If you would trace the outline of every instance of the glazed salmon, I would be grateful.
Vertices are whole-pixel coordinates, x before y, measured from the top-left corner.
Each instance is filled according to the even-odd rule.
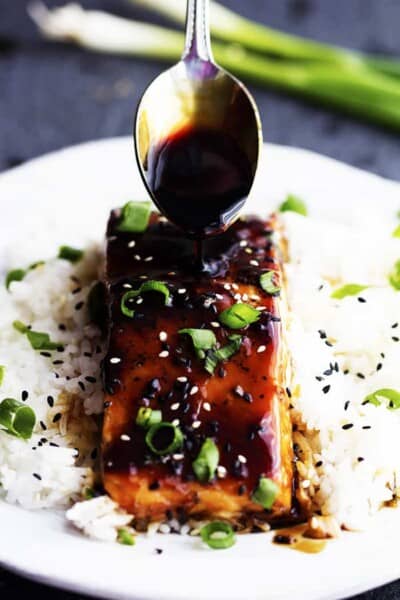
[[[109,344],[103,367],[104,382],[106,391],[102,454],[104,487],[111,497],[136,517],[140,524],[172,518],[223,518],[244,526],[283,519],[293,514],[293,448],[289,406],[290,362],[284,337],[286,307],[278,252],[271,238],[276,222],[249,217],[237,221],[228,232],[206,242],[206,255],[209,273],[197,274],[192,265],[192,243],[177,229],[154,213],[145,232],[138,234],[119,231],[120,210],[111,213],[108,226],[105,272],[109,317]],[[221,313],[237,303],[250,305],[253,323],[235,329],[225,323]],[[205,351],[197,351],[188,330],[204,330],[216,343]],[[211,447],[211,472],[205,477],[195,466],[206,440]],[[257,492],[265,479],[274,491],[271,506],[265,508]],[[169,425],[152,428],[141,419],[145,413]],[[163,293],[141,287],[147,281],[162,283]],[[272,285],[261,287],[260,278],[263,273]]]

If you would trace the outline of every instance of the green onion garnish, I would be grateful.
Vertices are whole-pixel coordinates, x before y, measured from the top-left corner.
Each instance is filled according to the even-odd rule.
[[[162,419],[162,412],[159,410],[154,410],[150,408],[146,407],[140,407],[136,419],[136,424],[141,427],[147,429],[151,427],[156,424],[161,423]]]
[[[212,330],[204,329],[199,329],[188,328],[184,329],[180,329],[178,333],[182,335],[187,334],[191,339],[197,356],[201,359],[205,358],[205,351],[212,349],[217,343],[216,336]]]
[[[338,288],[331,293],[331,298],[338,299],[342,299],[349,296],[353,296],[357,295],[369,287],[365,285],[355,284],[347,284],[339,288]]]
[[[22,281],[22,280],[25,276],[27,272],[26,270],[20,269],[15,269],[13,270],[12,270],[7,273],[5,285],[6,285],[6,289],[9,289],[10,284],[14,281]]]
[[[2,384],[4,379],[5,371],[5,366],[1,365],[0,366],[0,387]]]
[[[180,448],[183,444],[183,434],[179,428],[171,423],[167,422],[161,422],[151,426],[146,435],[145,440],[148,447],[154,454],[161,455],[169,454]]]
[[[105,286],[101,281],[97,281],[92,287],[88,295],[87,303],[89,314],[91,321],[97,325],[102,332],[106,331],[107,316],[107,312],[105,292]]]
[[[129,307],[127,303],[131,300],[144,293],[149,292],[156,292],[160,293],[164,295],[164,304],[167,305],[170,297],[170,293],[168,288],[163,282],[152,280],[150,280],[143,283],[138,290],[130,290],[124,294],[121,300],[121,312],[127,317],[131,318],[135,315],[135,310]]]
[[[211,438],[207,438],[204,442],[196,459],[192,464],[193,470],[198,480],[202,482],[206,482],[212,480],[218,465],[219,459],[219,449]]]
[[[33,349],[38,350],[61,350],[62,346],[60,343],[52,342],[48,334],[46,333],[33,331],[26,325],[20,321],[13,321],[13,327],[19,332],[26,335]]]
[[[397,291],[399,291],[400,289],[400,260],[398,260],[395,264],[393,269],[391,273],[389,275],[389,282],[393,288]]]
[[[303,216],[307,216],[308,212],[306,204],[298,197],[292,194],[289,194],[284,202],[279,207],[280,212],[295,212]]]
[[[274,503],[279,491],[277,484],[271,479],[266,477],[261,477],[259,481],[258,485],[252,496],[253,503],[254,502],[261,505],[265,509],[271,509]]]
[[[134,202],[130,201],[124,205],[121,212],[121,217],[117,229],[122,232],[143,233],[147,228],[151,213],[151,202],[146,201],[144,202]]]
[[[70,261],[71,263],[75,263],[81,260],[84,254],[83,250],[78,249],[68,246],[61,246],[59,249],[58,258]]]
[[[376,391],[366,396],[365,401],[370,403],[376,406],[380,406],[382,403],[381,398],[385,399],[389,401],[388,408],[392,410],[400,409],[400,392],[393,389],[387,388],[376,390]]]
[[[27,406],[21,402],[11,398],[5,398],[0,404],[0,426],[4,428],[10,434],[22,439],[27,440],[31,438],[36,421],[36,417],[34,412],[31,407]]]
[[[239,349],[242,343],[243,338],[239,335],[236,334],[229,336],[230,343],[223,347],[216,350],[212,350],[207,353],[204,367],[207,372],[213,374],[215,369],[219,362],[227,360],[236,353]]]
[[[259,320],[260,316],[260,312],[248,304],[241,303],[237,303],[226,309],[219,315],[219,319],[222,324],[232,329],[241,329]]]
[[[202,527],[200,531],[200,535],[203,542],[213,549],[226,549],[232,547],[236,541],[236,537],[231,525],[225,522],[219,521],[214,521]]]
[[[130,546],[134,546],[136,542],[134,535],[131,532],[124,528],[119,528],[117,534],[117,541],[121,544]]]
[[[83,496],[85,500],[90,500],[94,498],[95,498],[95,492],[93,488],[89,487],[87,487],[83,492]]]
[[[274,284],[273,280],[275,275],[275,271],[267,271],[260,276],[260,285],[263,290],[267,293],[271,295],[277,294],[281,291],[281,287]]]
[[[399,238],[400,238],[400,225],[398,225],[394,230],[392,234],[392,237]]]

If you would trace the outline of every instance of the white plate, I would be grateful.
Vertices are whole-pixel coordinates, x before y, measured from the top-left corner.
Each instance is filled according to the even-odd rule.
[[[346,533],[340,540],[329,543],[327,549],[319,555],[307,555],[270,544],[271,534],[243,535],[232,549],[220,552],[205,549],[194,538],[162,535],[140,538],[135,548],[100,543],[86,539],[67,526],[62,515],[49,512],[28,512],[0,501],[0,564],[33,579],[69,589],[102,597],[135,600],[302,600],[324,600],[342,598],[388,582],[400,576],[397,535],[400,530],[400,511],[382,510],[367,533]],[[82,228],[87,232],[85,237],[94,239],[103,236],[107,211],[131,198],[143,197],[145,193],[136,168],[131,140],[125,138],[87,144],[49,155],[0,176],[0,201],[2,209],[0,224],[0,264],[8,259],[4,250],[9,240],[30,240],[32,261],[49,256],[62,243],[82,243]],[[266,214],[280,202],[288,191],[305,197],[313,215],[369,228],[378,220],[392,223],[394,211],[400,209],[400,189],[398,185],[306,151],[275,146],[266,146],[256,186],[248,209]],[[158,556],[154,548],[161,548],[165,551]],[[17,262],[18,254],[11,259]]]

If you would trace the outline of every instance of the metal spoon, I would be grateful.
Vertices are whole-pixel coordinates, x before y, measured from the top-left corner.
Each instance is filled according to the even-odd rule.
[[[209,0],[187,0],[186,43],[180,62],[156,78],[146,90],[138,106],[135,125],[135,150],[140,171],[145,184],[153,200],[162,213],[185,231],[187,235],[198,239],[221,232],[228,228],[238,216],[254,180],[262,141],[261,123],[255,102],[243,84],[216,64],[212,55],[208,14]],[[175,180],[178,170],[167,162],[171,153],[167,152],[169,141],[183,131],[212,132],[213,140],[223,135],[225,142],[221,144],[229,153],[234,147],[235,157],[231,159],[232,164],[246,163],[248,184],[239,191],[239,187],[228,189],[228,173],[221,173],[222,182],[214,182],[217,189],[229,190],[224,200],[215,194],[206,199],[206,190],[199,189],[213,179],[220,165],[226,161],[224,156],[210,157],[213,152],[212,142],[208,142],[208,149],[201,149],[198,140],[186,148],[184,140],[180,142],[180,156],[193,159],[189,165],[184,165],[185,182],[175,202],[171,202],[171,194],[160,192],[160,179],[168,179],[173,167]],[[213,160],[213,164],[202,169],[202,165]],[[157,155],[157,147],[162,149]]]

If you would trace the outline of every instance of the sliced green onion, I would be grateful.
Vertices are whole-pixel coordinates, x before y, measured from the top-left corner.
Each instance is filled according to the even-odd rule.
[[[107,316],[106,297],[106,293],[104,284],[100,281],[97,281],[92,287],[88,295],[87,303],[89,314],[91,321],[97,325],[102,332],[106,331]]]
[[[160,293],[164,295],[164,304],[167,305],[170,297],[170,293],[168,288],[163,282],[152,280],[150,280],[143,283],[138,290],[130,290],[124,294],[121,300],[121,312],[127,317],[131,318],[135,315],[135,310],[130,308],[127,304],[129,301],[144,293],[149,292],[156,292]]]
[[[31,438],[36,421],[36,417],[34,412],[31,407],[27,406],[21,402],[11,398],[5,398],[0,404],[0,426],[4,428],[9,433],[19,438],[26,440]]]
[[[241,329],[259,320],[260,316],[260,312],[248,304],[241,303],[237,303],[226,309],[219,315],[220,322],[227,327],[233,329]]]
[[[279,210],[281,212],[295,212],[306,217],[308,213],[307,207],[303,200],[293,194],[289,194],[284,202],[280,205]]]
[[[20,269],[15,269],[13,270],[12,270],[7,273],[5,285],[6,285],[6,289],[9,289],[10,285],[13,281],[22,281],[22,280],[25,276],[27,272],[26,270]]]
[[[185,329],[181,329],[178,333],[182,335],[187,334],[191,339],[197,356],[201,359],[205,358],[205,351],[212,349],[216,345],[217,341],[215,334],[212,330],[204,329],[199,329],[187,328]]]
[[[218,363],[228,359],[236,353],[239,349],[242,343],[243,338],[239,335],[233,335],[229,336],[230,343],[223,347],[216,350],[212,350],[207,353],[204,367],[207,372],[213,374],[216,367],[217,367]]]
[[[29,266],[29,270],[33,270],[45,264],[45,261],[41,260],[34,263],[33,263]]]
[[[196,459],[192,464],[193,470],[198,480],[202,482],[206,482],[212,480],[215,474],[219,460],[219,449],[211,438],[207,438],[204,442]]]
[[[95,496],[95,492],[93,488],[89,487],[87,487],[83,492],[83,496],[85,500],[90,500],[94,498]]]
[[[256,503],[261,505],[265,509],[270,510],[274,503],[279,491],[277,484],[271,479],[266,477],[261,477],[259,481],[258,485],[254,492],[252,496],[252,500]]]
[[[263,290],[267,293],[271,295],[277,294],[281,291],[281,287],[274,284],[275,271],[267,271],[260,276],[260,285]]]
[[[331,293],[331,298],[338,299],[342,299],[349,296],[353,296],[357,295],[369,287],[365,285],[355,284],[347,284],[339,288],[338,288]]]
[[[388,278],[391,285],[396,291],[400,291],[400,260],[398,260],[395,264],[393,269]]]
[[[140,407],[136,419],[136,424],[141,427],[147,429],[157,424],[162,422],[162,412],[159,410],[154,410],[150,408],[146,407]]]
[[[366,396],[365,401],[370,403],[376,406],[381,406],[382,402],[381,398],[385,399],[389,401],[388,406],[389,409],[396,410],[400,408],[400,393],[396,390],[388,388],[382,388]]]
[[[60,246],[58,254],[58,258],[61,259],[67,260],[72,263],[75,263],[81,260],[84,254],[83,250],[78,249],[68,246]]]
[[[2,384],[4,379],[5,371],[5,366],[1,365],[0,366],[0,387]]]
[[[200,535],[203,542],[213,549],[226,549],[232,547],[236,541],[236,537],[231,525],[225,522],[219,521],[214,521],[202,527],[200,531]]]
[[[168,422],[161,422],[151,426],[146,435],[145,440],[148,447],[154,454],[163,455],[169,454],[182,447],[183,443],[183,433],[178,427]]]
[[[123,545],[134,546],[136,542],[136,540],[134,536],[130,531],[125,528],[119,528],[117,534],[117,540],[119,543]]]
[[[61,350],[62,346],[60,343],[52,342],[48,334],[46,333],[33,331],[26,325],[20,321],[13,321],[13,327],[19,332],[26,335],[33,349],[38,350]]]
[[[121,217],[117,229],[122,232],[141,233],[147,229],[151,213],[151,202],[147,201],[141,202],[134,202],[130,201],[124,205],[121,212]]]
[[[396,238],[400,238],[400,225],[398,225],[394,230],[392,234],[392,237]]]

